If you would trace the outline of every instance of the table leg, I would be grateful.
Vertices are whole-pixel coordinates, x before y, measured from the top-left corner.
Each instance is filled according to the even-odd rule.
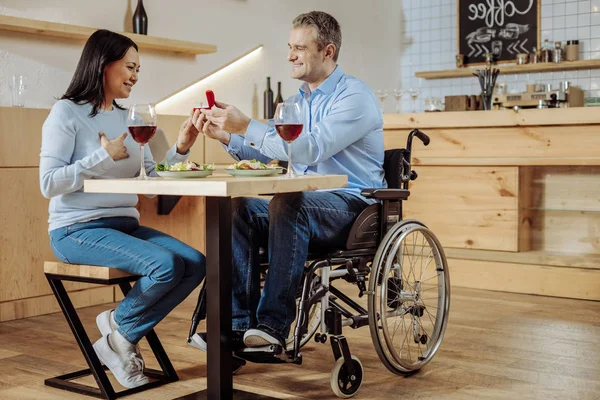
[[[272,397],[265,396],[239,390],[233,390],[231,333],[232,321],[232,273],[232,263],[231,197],[206,197],[206,236],[207,284],[206,288],[207,324],[207,389],[202,391],[181,397],[180,399],[204,399],[217,400],[234,399],[245,400],[272,399]]]

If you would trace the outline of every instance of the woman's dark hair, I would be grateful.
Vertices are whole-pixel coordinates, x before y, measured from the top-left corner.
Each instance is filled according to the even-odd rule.
[[[93,107],[90,113],[91,118],[97,114],[100,106],[104,100],[104,92],[103,85],[105,68],[108,64],[122,59],[131,47],[135,48],[138,52],[138,47],[134,41],[123,35],[107,30],[98,30],[90,36],[85,45],[81,56],[70,84],[66,92],[61,98],[70,100],[78,104],[85,104],[90,103]],[[113,99],[113,106],[122,109]]]

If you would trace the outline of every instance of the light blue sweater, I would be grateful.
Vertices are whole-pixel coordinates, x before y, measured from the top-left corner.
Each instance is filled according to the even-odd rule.
[[[113,107],[112,111],[101,111],[94,117],[88,117],[92,107],[90,104],[78,105],[68,100],[60,100],[53,107],[42,128],[42,144],[40,158],[40,184],[42,195],[50,199],[49,212],[49,231],[76,223],[107,217],[131,217],[139,219],[139,213],[135,207],[139,197],[134,194],[96,194],[83,192],[83,183],[85,179],[131,178],[139,174],[140,162],[140,147],[129,134],[124,142],[130,157],[115,162],[100,144],[99,132],[104,132],[108,139],[112,140],[128,131],[126,120],[127,111]],[[145,146],[144,162],[147,173],[153,176],[155,166],[149,146]],[[187,155],[178,154],[174,145],[165,157],[170,164],[187,160]]]

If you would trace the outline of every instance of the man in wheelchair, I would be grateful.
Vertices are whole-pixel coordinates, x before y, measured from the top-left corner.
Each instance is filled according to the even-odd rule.
[[[292,144],[293,168],[303,174],[343,174],[348,176],[348,187],[336,190],[278,194],[271,199],[245,197],[233,199],[232,210],[233,348],[239,361],[234,368],[240,368],[246,360],[261,362],[301,362],[300,349],[320,326],[322,334],[317,334],[316,339],[324,344],[329,334],[336,361],[332,381],[333,392],[343,397],[355,394],[362,380],[362,366],[355,356],[350,356],[348,345],[341,333],[342,325],[356,328],[373,322],[376,327],[384,323],[386,317],[409,316],[420,319],[428,310],[419,301],[420,291],[406,281],[398,268],[377,269],[374,289],[367,291],[366,283],[375,252],[392,217],[401,215],[400,201],[408,197],[408,180],[417,174],[410,174],[410,154],[400,149],[386,155],[393,163],[391,174],[395,189],[385,189],[383,126],[382,114],[372,90],[360,80],[345,74],[337,64],[341,43],[341,29],[335,18],[326,13],[314,11],[295,17],[290,35],[288,59],[292,64],[291,76],[302,81],[299,92],[286,101],[300,103],[304,109],[303,132]],[[288,160],[284,142],[272,125],[250,119],[233,106],[218,102],[211,110],[202,111],[206,118],[203,132],[208,138],[219,140],[236,160],[256,159],[266,163],[272,160]],[[385,307],[373,317],[362,307],[329,285],[330,281],[341,278],[358,285],[360,295],[384,289]],[[404,226],[398,233],[421,233],[419,249],[433,250],[428,256],[436,259],[431,271],[444,271],[445,260],[436,239],[421,223]],[[194,334],[199,320],[204,317],[201,294],[190,333],[190,344],[206,350],[206,333]],[[411,325],[412,336],[424,348],[431,337],[418,325]],[[268,268],[261,291],[261,249],[266,249]],[[388,361],[394,372],[407,372],[409,367]],[[338,298],[357,311],[356,316],[335,302]],[[396,235],[390,245],[406,244],[405,237]],[[417,130],[411,134],[409,142],[415,135],[425,141],[426,136]],[[390,353],[381,339],[378,353]],[[295,320],[294,338],[286,339]],[[309,252],[319,251],[320,256],[309,258]],[[406,185],[402,190],[398,184],[402,178]],[[314,262],[305,268],[308,259]],[[342,265],[333,271],[332,265]]]

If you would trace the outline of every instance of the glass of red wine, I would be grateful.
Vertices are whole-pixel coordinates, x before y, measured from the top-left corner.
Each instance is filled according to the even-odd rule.
[[[129,109],[127,123],[130,134],[135,141],[140,144],[141,152],[141,166],[139,175],[137,179],[144,180],[149,179],[146,173],[144,162],[144,147],[155,134],[157,126],[157,117],[154,105],[152,104],[134,104]]]
[[[299,137],[303,129],[303,123],[302,106],[300,102],[287,100],[289,101],[278,104],[274,116],[274,121],[276,129],[279,135],[288,145],[288,165],[286,178],[292,178],[297,176],[292,167],[292,152],[291,145],[294,140]]]

